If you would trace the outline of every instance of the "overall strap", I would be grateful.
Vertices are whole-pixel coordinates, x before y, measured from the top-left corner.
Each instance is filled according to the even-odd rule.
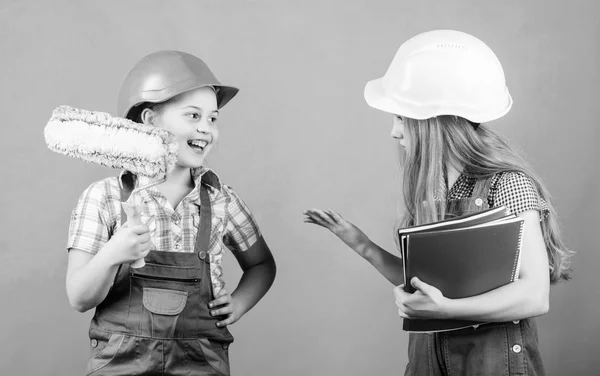
[[[200,224],[198,229],[198,233],[196,239],[196,252],[204,251],[208,254],[208,248],[209,248],[212,225],[212,211],[210,198],[207,186],[201,182],[199,185],[201,205],[200,206]]]
[[[205,184],[200,183],[199,190],[201,203],[200,208],[200,224],[198,230],[198,234],[196,238],[196,248],[197,252],[204,251],[208,252],[209,245],[212,226],[212,210],[210,198],[208,190]],[[134,189],[136,176],[131,173],[125,172],[119,177],[121,186],[120,193],[121,202],[126,202]],[[121,225],[125,223],[127,219],[127,215],[121,205]]]
[[[484,179],[479,179],[477,180],[471,196],[473,198],[480,198],[489,204],[489,200],[488,200],[490,192],[490,188],[492,181],[496,176],[496,173]]]
[[[509,172],[520,172],[517,170],[503,170],[485,179],[477,181],[476,185],[473,191],[472,197],[476,197],[487,198],[487,200],[490,204],[491,208],[494,204],[494,196],[497,190],[499,184],[502,179],[502,174]],[[491,185],[493,181],[493,186]]]

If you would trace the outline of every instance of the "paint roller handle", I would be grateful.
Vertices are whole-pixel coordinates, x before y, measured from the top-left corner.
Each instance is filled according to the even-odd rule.
[[[141,218],[141,207],[136,205],[132,205],[127,203],[121,203],[121,204],[127,216],[127,222],[132,226],[140,225],[143,224]],[[138,260],[137,260],[130,264],[132,268],[140,268],[145,266],[145,262],[143,258]]]

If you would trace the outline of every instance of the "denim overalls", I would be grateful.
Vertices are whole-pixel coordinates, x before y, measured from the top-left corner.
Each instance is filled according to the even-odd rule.
[[[209,195],[205,184],[200,184],[201,213],[194,253],[158,251],[151,251],[145,259],[146,265],[136,270],[125,263],[120,266],[115,278],[115,282],[104,301],[98,305],[90,326],[92,355],[88,363],[86,375],[229,375],[228,345],[234,340],[227,328],[218,328],[215,323],[220,320],[209,315],[208,302],[213,299],[208,249],[211,232],[211,219],[212,209]],[[131,193],[131,186],[124,175],[121,198],[124,202]],[[125,222],[125,213],[121,211],[121,223]]]
[[[405,371],[405,376],[449,376],[496,375],[509,376],[516,375],[541,376],[545,374],[538,346],[537,329],[533,318],[513,322],[493,323],[453,331],[433,333],[409,333],[408,364]],[[451,200],[447,202],[447,218],[487,209],[493,201],[490,186],[493,177],[478,180],[470,198]]]

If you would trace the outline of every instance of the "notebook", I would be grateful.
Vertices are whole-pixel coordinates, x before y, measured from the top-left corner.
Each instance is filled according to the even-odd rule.
[[[406,247],[405,245],[406,235],[413,233],[427,231],[447,229],[455,229],[469,227],[498,220],[509,218],[515,218],[517,215],[512,214],[509,209],[503,206],[493,208],[453,218],[440,221],[433,223],[405,228],[399,230],[399,242],[401,250],[402,259],[405,260],[406,254]],[[404,280],[406,286],[406,273],[404,273]],[[406,271],[405,266],[403,271]]]
[[[415,289],[408,282],[414,276],[439,289],[445,297],[454,299],[478,295],[510,283],[517,279],[520,265],[520,256],[523,219],[508,213],[507,209],[495,208],[489,210],[432,224],[399,230],[403,258],[405,281],[405,292],[414,293]],[[411,332],[430,332],[454,330],[481,324],[484,322],[450,319],[404,319],[403,330]]]

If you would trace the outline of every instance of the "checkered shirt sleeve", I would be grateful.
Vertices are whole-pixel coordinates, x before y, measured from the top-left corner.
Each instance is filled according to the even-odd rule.
[[[526,175],[520,172],[506,172],[500,177],[496,191],[494,195],[494,206],[506,206],[512,213],[517,214],[530,210],[536,210],[540,213],[540,217],[544,218],[549,212],[547,204],[539,195],[533,181]]]
[[[110,225],[114,220],[114,213],[111,214],[112,209],[108,202],[112,191],[116,187],[112,187],[109,178],[101,181],[91,184],[81,195],[76,206],[72,212],[69,229],[67,249],[74,248],[94,254],[96,254],[109,239],[114,225]]]
[[[224,244],[233,252],[243,252],[250,248],[261,236],[259,228],[253,216],[245,202],[235,193],[231,187],[223,184],[223,192],[228,198],[228,203],[226,211],[227,219],[227,225],[223,240]]]

